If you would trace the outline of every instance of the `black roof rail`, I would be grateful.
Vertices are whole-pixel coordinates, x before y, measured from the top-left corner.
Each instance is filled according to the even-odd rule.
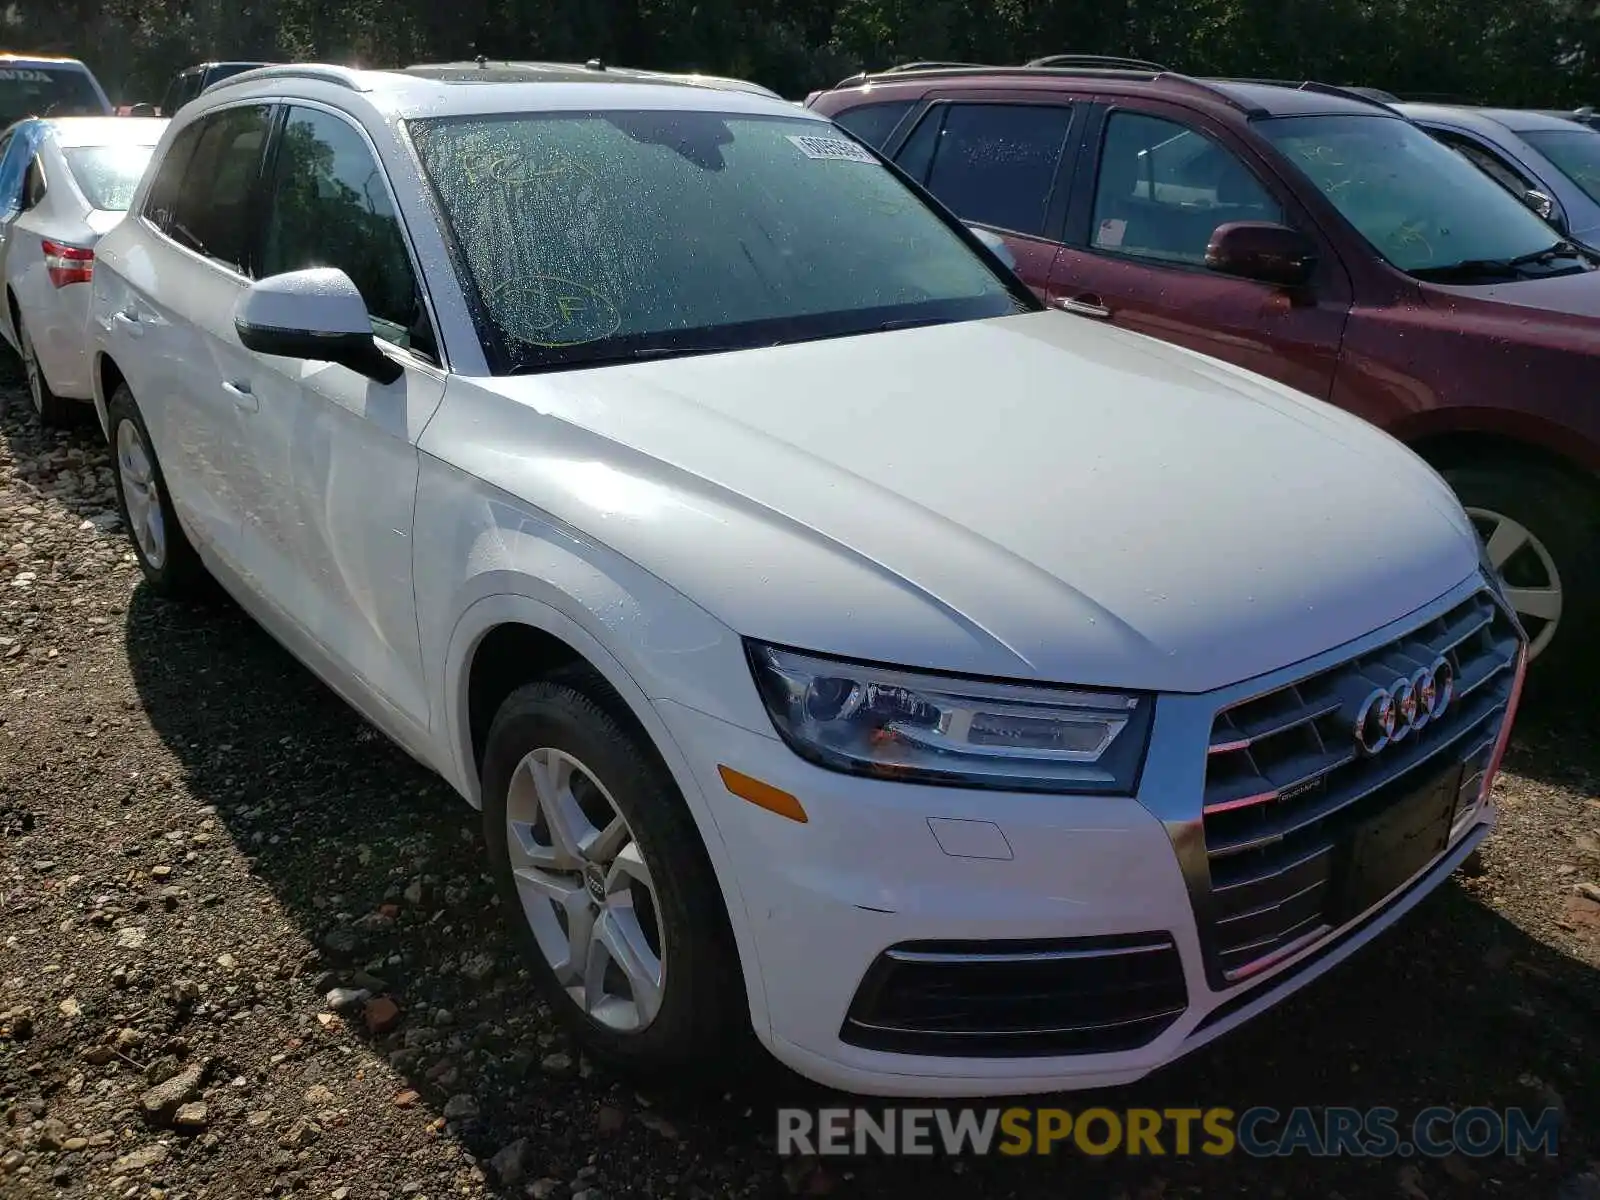
[[[1148,71],[1159,73],[1168,73],[1169,69],[1160,64],[1136,58],[1073,53],[1046,56],[1031,60],[1023,65],[1029,68],[1046,68],[1067,69],[1076,68]]]
[[[1079,55],[1052,56],[1049,61],[1055,65],[1038,65],[1047,60],[1038,60],[1022,66],[1000,66],[973,64],[914,64],[909,67],[872,72],[860,72],[833,85],[834,90],[858,86],[872,79],[899,74],[916,74],[960,76],[978,73],[1017,77],[1049,78],[1074,75],[1124,79],[1140,82],[1160,80],[1184,84],[1253,118],[1266,115],[1267,109],[1244,101],[1218,86],[1218,82],[1190,76],[1139,60]],[[1065,65],[1067,59],[1074,59],[1074,65]]]
[[[916,61],[899,64],[883,69],[880,74],[902,73],[926,70],[951,70],[970,69],[979,70],[986,69],[985,64],[966,62]]]
[[[1217,83],[1234,83],[1281,87],[1345,98],[1361,103],[1387,108],[1391,105],[1400,101],[1399,97],[1376,89],[1360,87],[1334,85],[1308,80],[1299,81],[1267,78],[1241,77],[1215,77],[1211,81]]]

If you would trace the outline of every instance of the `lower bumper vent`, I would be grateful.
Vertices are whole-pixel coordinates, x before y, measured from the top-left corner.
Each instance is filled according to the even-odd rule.
[[[871,1049],[931,1056],[1023,1057],[1117,1052],[1138,1048],[1154,1040],[1186,1010],[1188,1000],[1181,960],[1171,936],[1163,933],[1077,939],[903,943],[884,952],[868,969],[839,1035],[845,1043]]]

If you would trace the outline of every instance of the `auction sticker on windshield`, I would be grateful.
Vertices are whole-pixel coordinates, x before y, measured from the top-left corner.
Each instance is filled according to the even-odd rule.
[[[789,135],[787,139],[809,158],[819,160],[836,160],[872,163],[877,162],[870,153],[856,143],[842,139],[800,135]]]

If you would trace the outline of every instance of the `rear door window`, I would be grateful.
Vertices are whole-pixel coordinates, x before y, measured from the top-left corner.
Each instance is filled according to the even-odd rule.
[[[982,103],[949,104],[941,127],[918,128],[902,152],[903,166],[913,177],[922,178],[929,190],[962,220],[1006,231],[1035,236],[1043,234],[1071,124],[1072,107],[1064,105]],[[937,110],[924,119],[923,127],[939,117]],[[920,160],[925,153],[930,158],[925,170]]]
[[[29,116],[50,117],[105,114],[109,111],[87,72],[79,67],[55,64],[9,65],[0,68],[0,126]]]

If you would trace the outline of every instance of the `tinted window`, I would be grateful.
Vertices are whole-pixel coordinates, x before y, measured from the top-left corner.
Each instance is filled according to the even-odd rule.
[[[382,170],[360,132],[344,120],[319,111],[291,108],[278,151],[268,200],[260,273],[264,276],[313,267],[335,267],[348,274],[361,293],[374,322],[375,334],[407,345],[419,312],[417,289],[402,230],[390,202]]]
[[[897,165],[920,184],[926,185],[934,154],[948,109],[946,105],[937,105],[928,111],[902,146],[896,157]]]
[[[21,204],[26,169],[32,158],[34,147],[38,139],[36,123],[30,123],[8,134],[0,158],[0,216]]]
[[[1522,136],[1548,159],[1592,199],[1600,203],[1600,132],[1584,129],[1569,131],[1543,130],[1525,132]]]
[[[30,210],[43,200],[47,190],[47,183],[40,158],[36,155],[29,163],[25,175],[23,189],[23,205]]]
[[[868,145],[881,150],[889,136],[905,115],[913,106],[913,101],[865,105],[848,110],[835,116],[834,121]]]
[[[1027,105],[956,105],[950,106],[927,179],[928,188],[963,220],[1027,234],[1042,234],[1070,121],[1071,109],[1063,106]]]
[[[1264,119],[1254,124],[1382,256],[1402,271],[1428,273],[1459,271],[1462,263],[1509,260],[1548,248],[1555,239],[1548,225],[1464,158],[1406,120],[1375,115],[1337,115]]]
[[[788,342],[875,331],[895,322],[933,323],[1005,315],[1027,305],[955,232],[859,145],[815,119],[683,111],[601,112],[416,120],[410,130],[485,313],[480,327],[508,370],[523,371]]]
[[[241,271],[246,269],[251,230],[250,204],[259,172],[270,116],[268,106],[251,106],[224,110],[199,121],[203,128],[186,168],[166,226],[168,234],[183,245],[218,262]]]
[[[183,189],[186,170],[204,127],[203,122],[186,126],[177,134],[162,160],[146,197],[143,216],[164,231],[169,230],[173,205]]]
[[[54,64],[41,64],[37,66],[0,66],[0,125],[31,116],[105,115],[109,110],[83,69]]]
[[[1437,139],[1459,153],[1480,170],[1507,190],[1520,197],[1535,186],[1498,155],[1469,138],[1439,130],[1429,130]]]
[[[123,146],[77,147],[63,149],[63,153],[75,182],[93,208],[110,211],[126,211],[153,153],[153,146],[127,145]]]
[[[1283,222],[1282,209],[1236,156],[1212,139],[1183,124],[1122,110],[1109,117],[1097,176],[1091,243],[1095,249],[1177,263],[1203,264],[1207,247],[1218,224],[1237,221]]]

